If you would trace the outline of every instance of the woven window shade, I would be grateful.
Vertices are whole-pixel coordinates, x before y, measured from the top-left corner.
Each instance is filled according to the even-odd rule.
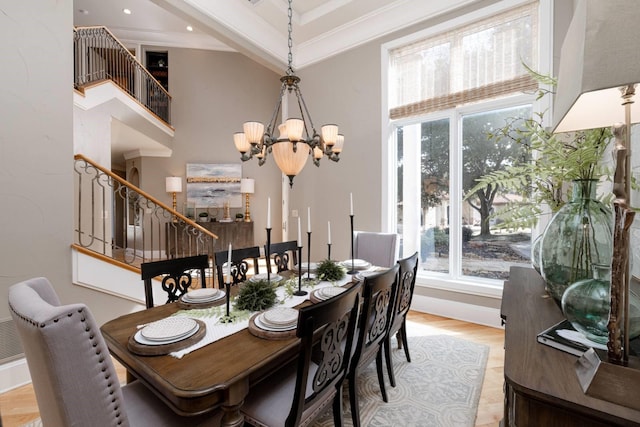
[[[533,2],[490,18],[394,49],[390,53],[390,108],[389,115],[392,120],[453,108],[465,104],[521,92],[534,91],[538,84],[526,71],[523,62],[530,65],[537,63],[537,2]]]

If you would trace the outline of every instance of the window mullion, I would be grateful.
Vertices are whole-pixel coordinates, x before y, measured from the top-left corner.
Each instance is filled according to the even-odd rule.
[[[451,275],[455,278],[461,277],[461,260],[462,256],[461,231],[461,218],[462,180],[462,122],[460,113],[454,109],[450,121],[450,195],[449,228],[449,269]]]

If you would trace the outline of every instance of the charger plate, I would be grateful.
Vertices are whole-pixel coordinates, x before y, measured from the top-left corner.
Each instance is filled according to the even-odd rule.
[[[280,331],[270,331],[263,329],[256,325],[255,318],[262,313],[255,313],[250,319],[248,325],[248,329],[251,334],[257,337],[265,339],[274,340],[286,340],[296,338],[297,327],[290,330]]]
[[[198,326],[196,333],[184,339],[172,343],[156,345],[148,345],[137,342],[134,336],[141,331],[134,332],[130,337],[127,344],[130,351],[136,354],[144,356],[152,356],[163,355],[186,348],[200,341],[206,335],[206,327],[205,323],[198,319],[194,319]]]

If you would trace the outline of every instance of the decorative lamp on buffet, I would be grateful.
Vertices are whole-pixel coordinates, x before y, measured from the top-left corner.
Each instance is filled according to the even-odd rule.
[[[247,178],[243,178],[241,181],[240,192],[245,195],[245,209],[244,222],[251,222],[250,211],[250,204],[249,200],[250,194],[254,193],[255,182],[254,179]]]
[[[630,159],[631,123],[640,122],[640,108],[634,101],[636,84],[640,82],[640,8],[635,0],[583,0],[578,2],[562,48],[554,107],[554,132],[565,132],[609,126],[624,122],[624,136],[617,139],[614,155],[616,162],[613,184],[614,205],[613,250],[611,263],[610,308],[607,327],[608,335],[606,360],[600,360],[600,356],[592,348],[582,356],[576,366],[579,381],[586,394],[640,410],[640,400],[631,398],[640,382],[640,370],[631,366],[638,366],[638,357],[630,364],[630,241],[630,230],[635,213],[631,206],[631,163]]]

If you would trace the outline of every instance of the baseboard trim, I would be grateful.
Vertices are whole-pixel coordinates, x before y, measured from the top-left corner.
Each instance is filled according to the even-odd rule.
[[[0,365],[0,393],[6,392],[31,382],[30,372],[25,358],[20,358],[4,364]]]
[[[414,294],[411,305],[411,309],[422,312],[463,321],[491,327],[501,328],[500,310],[495,308],[486,307],[448,300]]]

